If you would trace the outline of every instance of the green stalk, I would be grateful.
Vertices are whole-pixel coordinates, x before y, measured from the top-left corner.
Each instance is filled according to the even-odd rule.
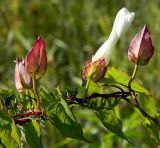
[[[160,128],[159,122],[157,118],[153,117],[144,110],[143,111],[143,107],[142,109],[138,101],[135,93],[131,88],[131,84],[135,77],[138,67],[138,66],[139,65],[135,64],[134,70],[132,74],[131,78],[128,84],[128,87],[131,94],[132,99],[134,99],[135,103],[131,102],[132,101],[126,98],[123,100],[125,100],[129,103],[135,107],[140,111],[143,116],[151,120]]]
[[[37,81],[34,73],[32,77],[33,83],[33,91],[37,101],[36,104],[36,111],[41,111],[40,106],[40,97],[39,92],[38,81]],[[41,128],[39,121],[36,121],[37,125],[39,128],[39,136],[41,143],[42,146],[42,141]]]
[[[90,82],[91,82],[92,77],[88,77],[90,78],[87,80],[87,83],[85,87],[85,97],[87,95]]]
[[[33,83],[33,90],[36,100],[37,100],[36,105],[36,110],[39,111],[40,111],[40,99],[38,87],[38,83],[36,82],[38,82],[35,77],[35,73],[32,77]]]
[[[128,84],[128,87],[131,92],[132,88],[131,90],[131,84],[134,79],[138,68],[138,64],[135,64],[134,69],[132,75]]]

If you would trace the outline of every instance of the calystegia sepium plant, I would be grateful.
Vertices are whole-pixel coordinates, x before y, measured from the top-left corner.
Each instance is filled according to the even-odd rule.
[[[111,32],[108,38],[92,56],[87,61],[82,70],[81,74],[82,84],[80,93],[77,88],[61,90],[60,86],[50,91],[42,86],[40,80],[45,79],[45,75],[47,68],[47,61],[46,50],[47,44],[42,36],[39,36],[28,53],[25,58],[19,57],[15,58],[15,84],[16,90],[12,89],[6,90],[0,89],[0,146],[9,147],[24,147],[28,145],[31,147],[43,147],[41,130],[44,122],[49,122],[59,130],[64,136],[88,142],[95,142],[85,136],[82,127],[81,122],[77,120],[74,108],[76,108],[80,110],[86,108],[92,110],[95,114],[94,118],[98,117],[99,121],[103,124],[106,129],[126,141],[131,145],[136,145],[130,138],[126,136],[122,126],[123,121],[121,121],[115,110],[119,107],[120,104],[128,104],[137,110],[146,121],[147,128],[152,130],[152,135],[157,141],[157,146],[160,141],[159,136],[157,136],[157,131],[159,131],[160,125],[160,117],[158,113],[154,116],[142,108],[139,102],[140,96],[149,96],[151,93],[136,80],[136,73],[142,68],[140,67],[149,64],[154,53],[154,48],[152,44],[152,36],[147,25],[142,26],[142,29],[138,31],[128,47],[128,58],[133,68],[133,74],[128,74],[109,65],[109,61],[112,60],[112,55],[117,43],[126,32],[131,29],[135,17],[135,13],[129,11],[125,8],[120,9],[115,18]]]

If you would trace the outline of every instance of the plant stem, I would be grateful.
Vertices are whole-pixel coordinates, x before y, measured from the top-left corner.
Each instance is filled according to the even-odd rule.
[[[140,111],[143,116],[151,120],[160,128],[160,124],[157,118],[153,117],[150,115],[144,110],[142,110],[144,109],[140,107],[142,106],[140,106],[138,101],[137,98],[136,94],[135,93],[133,89],[132,91],[131,84],[135,77],[138,67],[138,66],[139,65],[135,64],[133,73],[132,74],[131,78],[128,84],[129,91],[131,96],[134,101],[133,103],[130,99],[124,98],[123,99],[125,100],[130,104],[135,107]]]
[[[91,81],[92,77],[90,77],[87,81],[87,83],[85,87],[85,96],[87,96],[89,85]]]
[[[35,73],[32,77],[33,83],[33,88],[34,94],[36,98],[37,101],[36,104],[37,102],[36,106],[36,110],[39,111],[40,111],[40,99],[39,92],[37,84],[37,81],[35,77]]]
[[[131,90],[131,84],[135,77],[138,67],[137,63],[136,65],[135,63],[134,69],[132,75],[128,84],[128,87],[131,92],[132,88]]]
[[[69,102],[69,104],[74,104],[76,102],[79,104],[87,103],[89,100],[100,97],[103,98],[107,99],[110,98],[119,98],[123,96],[124,97],[126,97],[130,95],[130,93],[128,92],[113,92],[115,93],[107,94],[103,94],[93,93],[92,95],[84,97],[85,98],[75,98],[73,102]]]
[[[138,67],[137,63],[136,65],[135,63],[134,69],[132,75],[128,84],[129,91],[132,99],[135,100],[135,103],[139,102],[138,101],[136,97],[136,95],[134,91],[132,90],[131,85],[131,84],[135,77]]]
[[[139,104],[139,103],[137,99],[135,99],[135,103],[130,100],[131,99],[125,98],[121,98],[124,99],[126,101],[131,105],[139,110],[143,116],[151,120],[160,128],[160,124],[157,118],[153,117],[144,110],[143,111],[143,107],[142,109],[140,105]]]
[[[32,77],[33,83],[33,88],[34,94],[36,98],[37,102],[36,103],[36,110],[37,112],[41,112],[40,105],[40,100],[39,89],[37,81],[38,82],[36,79],[35,75],[34,73]],[[37,125],[39,128],[39,137],[41,141],[42,142],[41,129],[39,121],[36,121]],[[42,143],[40,144],[42,145]]]

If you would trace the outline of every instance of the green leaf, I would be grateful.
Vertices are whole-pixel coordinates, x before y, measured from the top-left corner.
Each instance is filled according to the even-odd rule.
[[[67,103],[66,102],[61,96],[61,92],[57,89],[56,89],[54,94],[53,94],[49,92],[44,88],[42,88],[40,94],[41,92],[42,104],[46,110],[47,115],[52,124],[64,135],[66,136],[74,139],[85,140],[82,129],[80,125],[77,121],[73,114],[68,107]]]
[[[123,85],[126,86],[128,86],[128,83],[130,79],[130,76],[124,72],[118,69],[111,67],[109,67],[106,74],[104,79],[103,82],[107,84],[112,84],[123,87]],[[132,89],[137,92],[142,93],[147,95],[151,95],[149,91],[142,86],[138,81],[134,80],[133,81],[131,85]]]
[[[0,97],[6,98],[8,96],[12,94],[13,94],[13,90],[5,90],[0,88]]]
[[[103,86],[101,86],[97,83],[96,83],[91,80],[89,84],[88,90],[87,94],[90,95],[94,93],[103,93]]]
[[[42,105],[44,108],[45,109],[47,110],[49,105],[51,104],[49,103],[55,102],[55,99],[53,94],[43,87],[40,88],[40,93]]]
[[[113,111],[114,110],[108,110],[104,109],[102,110],[98,110],[96,113],[97,116],[104,126],[110,131],[115,134],[124,139],[128,142],[130,143],[126,136],[124,134],[122,130],[122,123],[120,119],[118,119],[118,118]]]
[[[25,135],[25,138],[26,142],[31,146],[29,147],[36,148],[42,148],[42,144],[40,130],[40,126],[38,122],[34,120],[31,121],[33,122],[29,122],[28,124],[23,125],[23,131]]]
[[[146,118],[145,119],[145,123],[148,130],[148,132],[151,138],[156,140],[156,142],[160,141],[160,131],[158,126],[157,125],[156,126],[154,122],[153,124],[153,121]]]
[[[14,123],[9,116],[1,111],[0,112],[0,145],[4,146],[2,147],[12,148],[16,148],[20,147],[20,143],[16,127]]]
[[[13,93],[13,90],[5,90],[0,88],[0,109],[4,111],[8,109],[4,107],[9,106],[12,99],[16,97],[15,96]]]
[[[20,145],[19,136],[17,130],[17,128],[13,120],[12,124],[11,133],[11,138],[12,136],[14,140]]]

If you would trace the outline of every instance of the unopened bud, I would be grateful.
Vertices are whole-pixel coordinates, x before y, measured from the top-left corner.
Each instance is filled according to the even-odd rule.
[[[28,73],[25,68],[25,62],[22,58],[18,58],[16,59],[15,74],[15,81],[16,89],[20,92],[22,92],[26,89],[31,89],[32,87],[32,79],[30,75]]]
[[[26,58],[26,68],[29,74],[33,76],[34,74],[36,77],[36,79],[39,79],[43,77],[46,71],[47,67],[47,60],[45,48],[45,44],[41,36],[39,36],[33,47],[27,55]]]
[[[145,25],[142,30],[138,33],[136,35],[131,42],[128,50],[128,56],[129,60],[133,62],[134,63],[141,65],[146,65],[149,61],[153,55],[154,53],[154,48],[152,44],[152,40],[151,39],[149,30],[148,30],[146,25]]]
[[[85,80],[88,78],[90,78],[95,82],[99,81],[104,78],[104,76],[107,70],[107,65],[106,67],[105,59],[99,59],[99,60],[92,62],[91,60],[87,61],[84,67],[82,74],[82,78]]]

